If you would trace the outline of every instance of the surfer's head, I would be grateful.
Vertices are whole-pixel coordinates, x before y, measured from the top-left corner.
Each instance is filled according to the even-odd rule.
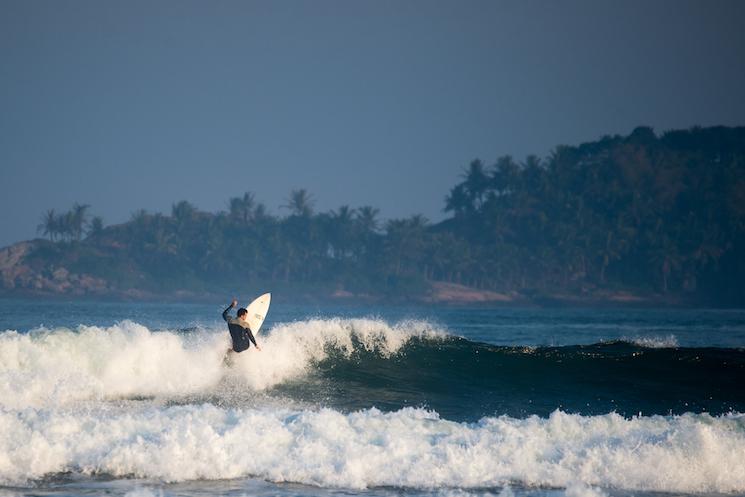
[[[244,308],[239,308],[237,312],[237,316],[240,318],[241,318],[247,315],[247,310]]]

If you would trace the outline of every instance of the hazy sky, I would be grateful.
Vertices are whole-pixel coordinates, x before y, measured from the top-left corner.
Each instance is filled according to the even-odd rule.
[[[745,2],[741,1],[447,1],[156,1],[0,1],[0,246],[33,237],[42,212],[50,208],[66,210],[76,201],[87,203],[108,224],[126,221],[137,208],[169,213],[172,203],[186,198],[205,211],[225,210],[228,198],[250,190],[276,214],[292,189],[306,187],[315,196],[317,209],[325,211],[343,204],[377,206],[385,218],[422,213],[432,220],[443,219],[444,198],[470,160],[477,157],[489,162],[504,154],[545,156],[556,144],[575,144],[609,134],[627,134],[640,123],[660,131],[699,125],[745,125]]]

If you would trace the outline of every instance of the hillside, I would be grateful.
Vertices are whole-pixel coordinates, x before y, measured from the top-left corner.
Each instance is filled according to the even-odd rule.
[[[376,208],[343,206],[330,212],[315,213],[312,196],[303,189],[291,192],[287,216],[274,216],[250,194],[230,199],[228,211],[205,213],[186,201],[175,203],[170,215],[137,211],[127,223],[105,226],[99,217],[90,218],[88,206],[76,204],[68,213],[45,212],[39,230],[49,238],[23,242],[0,250],[0,291],[4,295],[40,295],[188,299],[271,287],[302,299],[360,300],[395,302],[572,303],[680,304],[722,306],[745,306],[745,128],[696,128],[657,134],[642,126],[627,136],[613,136],[575,146],[559,146],[544,160],[531,155],[520,163],[507,155],[488,165],[477,159],[464,168],[462,181],[449,191],[444,208],[452,217],[435,225],[419,215],[380,222]]]

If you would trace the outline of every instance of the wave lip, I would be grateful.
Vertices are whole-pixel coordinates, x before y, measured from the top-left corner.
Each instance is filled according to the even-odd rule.
[[[586,417],[555,411],[549,418],[485,418],[474,424],[442,420],[435,412],[410,408],[384,414],[374,408],[345,415],[335,410],[299,411],[276,409],[222,409],[209,404],[128,411],[101,408],[87,411],[32,409],[14,412],[0,410],[0,482],[6,485],[32,481],[51,473],[70,472],[88,475],[102,474],[173,481],[256,477],[271,481],[357,489],[385,486],[413,488],[496,488],[515,482],[529,486],[570,487],[577,484],[629,490],[697,493],[745,491],[745,465],[741,464],[745,443],[745,415],[733,414],[716,418],[706,415],[658,416],[627,419],[615,414]]]

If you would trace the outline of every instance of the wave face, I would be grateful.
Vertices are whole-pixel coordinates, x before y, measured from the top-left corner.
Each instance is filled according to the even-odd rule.
[[[364,351],[356,353],[353,359],[335,358],[319,365],[323,375],[333,384],[349,386],[347,393],[360,389],[362,396],[344,395],[347,408],[365,408],[365,399],[374,398],[376,390],[386,394],[375,405],[389,410],[408,405],[431,407],[447,418],[470,421],[485,416],[505,414],[520,417],[535,414],[546,416],[557,409],[588,415],[616,412],[628,416],[642,414],[681,414],[687,412],[706,412],[717,414],[745,410],[745,350],[710,348],[663,348],[656,343],[651,347],[621,341],[584,346],[547,347],[503,347],[471,342],[463,338],[449,337],[440,340],[412,339],[401,353],[387,358]],[[305,384],[300,390],[310,391]]]
[[[263,350],[238,354],[230,368],[222,362],[230,340],[223,327],[154,331],[128,320],[109,327],[86,326],[0,333],[0,486],[32,484],[58,474],[110,478],[142,478],[173,482],[241,478],[356,489],[375,487],[493,489],[513,485],[567,488],[567,494],[588,492],[587,485],[628,490],[700,493],[745,491],[745,395],[745,353],[744,349],[678,347],[674,336],[561,347],[511,347],[491,345],[455,336],[428,322],[338,318],[304,320],[276,325],[259,337]]]
[[[263,352],[253,350],[236,356],[232,369],[221,362],[229,343],[224,330],[154,331],[129,321],[107,328],[89,327],[0,334],[0,406],[11,408],[55,406],[77,401],[158,398],[173,402],[209,401],[228,406],[244,406],[254,393],[261,392],[307,404],[331,407],[347,411],[374,407],[388,411],[408,407],[426,407],[452,420],[474,421],[483,416],[508,415],[520,418],[534,414],[546,416],[557,409],[587,415],[615,412],[624,415],[745,412],[745,349],[667,347],[655,340],[646,345],[622,341],[583,346],[545,347],[508,347],[488,345],[452,336],[423,321],[406,321],[393,325],[374,319],[317,319],[278,325],[262,338]]]
[[[0,481],[17,484],[49,474],[70,472],[78,474],[144,478],[171,481],[255,477],[275,482],[292,482],[329,487],[363,488],[384,486],[426,488],[448,487],[491,488],[519,481],[521,485],[563,487],[578,483],[625,489],[676,492],[745,492],[745,465],[741,464],[745,440],[745,419],[741,414],[715,418],[707,415],[659,416],[627,419],[615,414],[587,417],[557,411],[547,418],[488,417],[476,423],[460,423],[444,420],[431,411],[409,408],[387,414],[373,409],[344,414],[334,410],[226,409],[206,404],[129,411],[103,408],[84,410],[27,409],[16,413],[0,412]]]

